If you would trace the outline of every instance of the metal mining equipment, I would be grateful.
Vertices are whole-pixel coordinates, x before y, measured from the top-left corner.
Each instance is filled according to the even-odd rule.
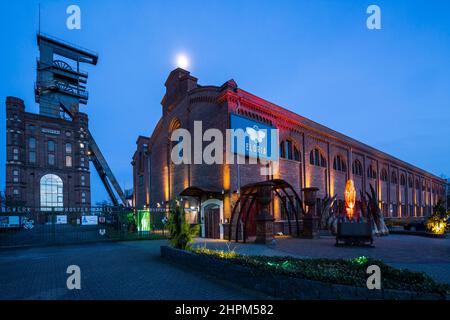
[[[53,118],[57,121],[72,121],[80,112],[79,110],[80,104],[86,105],[89,97],[86,86],[88,77],[88,73],[81,70],[79,65],[86,64],[96,65],[98,61],[98,54],[94,52],[45,34],[38,33],[37,40],[40,54],[37,63],[37,79],[35,85],[35,99],[39,106],[39,111],[40,115]],[[100,149],[89,129],[86,127],[86,131],[83,135],[87,142],[87,155],[92,162],[111,199],[112,203],[116,206],[122,205],[127,206],[124,194],[114,175]]]

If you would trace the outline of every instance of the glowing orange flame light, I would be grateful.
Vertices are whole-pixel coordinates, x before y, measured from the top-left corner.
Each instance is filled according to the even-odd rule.
[[[355,189],[353,180],[349,179],[346,184],[344,195],[346,206],[347,216],[349,220],[353,219],[355,203],[356,203],[356,191]]]

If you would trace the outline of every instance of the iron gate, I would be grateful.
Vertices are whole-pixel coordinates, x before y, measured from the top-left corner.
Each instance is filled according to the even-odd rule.
[[[79,208],[50,208],[10,207],[0,207],[0,248],[30,246],[54,245],[115,240],[130,240],[164,238],[166,234],[164,220],[165,213],[161,212],[151,213],[147,210],[132,210],[120,207],[101,206],[103,207]]]

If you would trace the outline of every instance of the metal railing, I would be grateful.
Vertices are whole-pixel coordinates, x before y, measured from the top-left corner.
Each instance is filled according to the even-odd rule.
[[[36,81],[35,84],[35,88],[38,92],[42,92],[44,90],[56,90],[77,96],[87,101],[89,96],[87,91],[83,89],[76,85],[66,82],[54,79],[52,80],[40,81]]]
[[[64,208],[59,208],[1,207],[0,212],[0,248],[52,245],[58,245],[105,241],[117,241],[164,238],[167,232],[163,223],[162,214],[157,214],[146,211],[135,211],[119,207]]]

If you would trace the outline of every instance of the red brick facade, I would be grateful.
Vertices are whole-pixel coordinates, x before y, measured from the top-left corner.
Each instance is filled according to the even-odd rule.
[[[185,189],[193,186],[222,192],[223,214],[223,222],[229,219],[237,187],[237,164],[223,165],[174,165],[170,160],[170,133],[175,128],[181,127],[193,132],[194,121],[202,121],[203,129],[216,128],[223,132],[230,127],[230,114],[236,112],[253,120],[271,125],[279,129],[280,142],[286,143],[291,151],[288,159],[280,159],[280,173],[275,177],[288,181],[300,195],[301,187],[318,186],[320,199],[328,195],[337,195],[337,199],[342,200],[346,180],[352,175],[359,196],[359,191],[369,191],[370,183],[379,195],[381,207],[385,215],[402,217],[427,215],[440,198],[444,197],[445,181],[425,171],[312,121],[251,94],[237,87],[233,79],[220,86],[199,86],[196,79],[183,69],[175,69],[169,76],[165,84],[166,93],[162,101],[162,116],[149,139],[141,137],[137,140],[138,149],[133,158],[135,185],[135,204],[139,207],[145,204],[154,207],[175,198]],[[266,179],[259,172],[258,165],[240,165],[241,186]],[[144,155],[141,147],[148,142],[149,158]],[[143,185],[137,183],[138,176],[145,176]],[[279,209],[274,212],[276,220],[281,220]],[[150,174],[146,169],[150,163]],[[145,192],[150,185],[150,193]],[[224,145],[224,159],[226,150]]]
[[[41,207],[41,178],[48,174],[53,174],[61,178],[63,184],[62,201],[64,208],[90,207],[90,178],[87,136],[88,128],[88,116],[83,113],[77,113],[71,122],[63,119],[51,118],[37,114],[25,112],[25,106],[23,100],[13,97],[7,97],[6,104],[6,123],[7,137],[6,146],[7,150],[6,167],[6,197],[15,204],[37,208]]]

